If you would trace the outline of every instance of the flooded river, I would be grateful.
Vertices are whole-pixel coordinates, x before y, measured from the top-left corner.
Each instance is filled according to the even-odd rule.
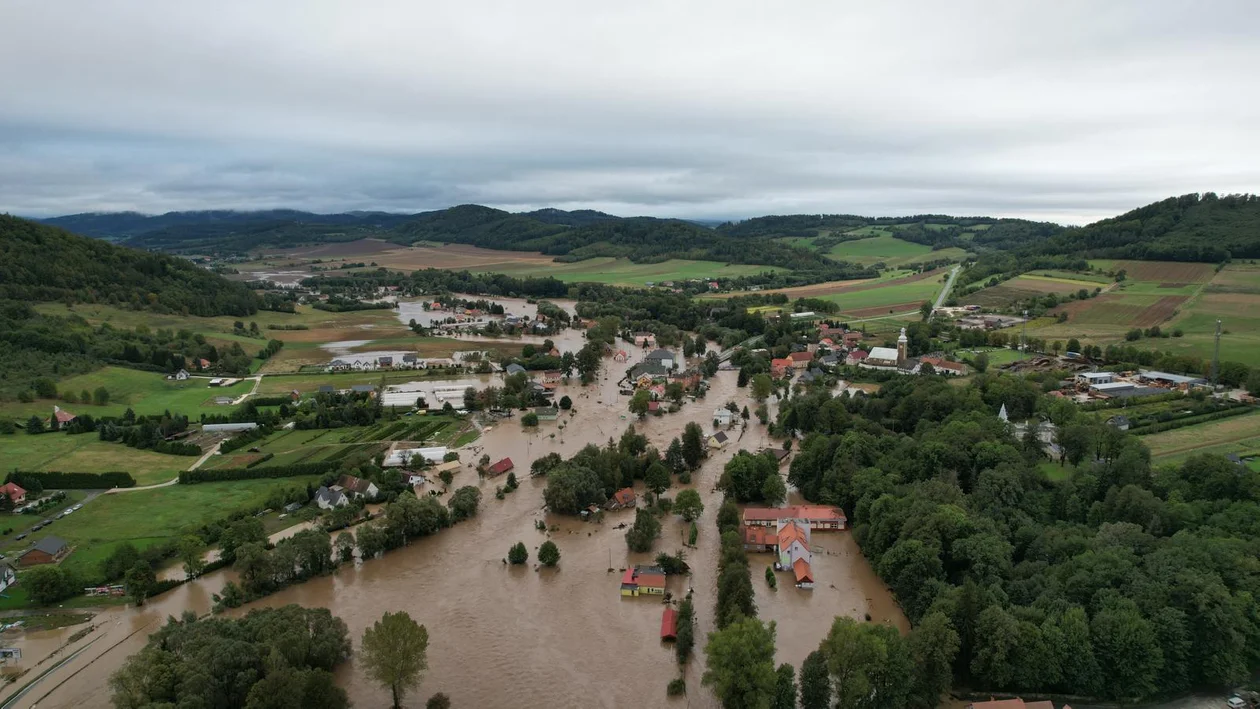
[[[633,521],[633,511],[610,512],[600,525],[547,514],[541,509],[544,480],[528,479],[529,462],[552,451],[568,456],[587,443],[601,444],[620,435],[632,420],[615,383],[628,365],[605,360],[607,375],[591,387],[564,385],[558,394],[573,397],[575,414],[526,434],[513,420],[497,424],[475,443],[494,459],[510,455],[523,484],[503,501],[494,500],[495,480],[482,481],[483,501],[478,516],[430,538],[263,599],[251,606],[301,605],[327,607],[348,624],[356,649],[363,630],[387,611],[404,610],[430,631],[429,670],[407,704],[417,708],[432,692],[446,692],[456,707],[515,707],[544,709],[641,706],[717,707],[717,702],[702,684],[704,634],[712,630],[718,542],[715,519],[721,496],[713,488],[725,462],[739,449],[758,450],[771,442],[755,422],[729,447],[712,455],[693,479],[706,504],[697,548],[686,551],[693,575],[669,580],[675,597],[694,587],[700,632],[696,657],[685,671],[689,695],[676,701],[666,700],[665,684],[678,673],[672,648],[658,640],[662,606],[658,600],[620,598],[618,569],[650,560],[651,554],[629,554],[618,524]],[[778,623],[776,661],[799,665],[824,637],[834,616],[843,615],[906,627],[906,621],[857,549],[849,532],[819,532],[813,536],[816,589],[808,592],[792,588],[782,574],[778,591],[769,591],[762,574],[770,554],[749,555],[760,617]],[[229,570],[211,574],[153,600],[145,607],[108,610],[96,618],[98,629],[24,677],[20,685],[86,645],[87,649],[58,667],[10,707],[108,707],[107,679],[168,615],[208,612],[213,596],[234,574]],[[645,419],[639,428],[660,451],[691,420],[710,430],[713,409],[728,402],[751,403],[746,390],[735,387],[736,373],[719,372],[706,399],[687,403],[679,413]],[[353,658],[337,671],[337,679],[357,707],[388,707],[389,693],[369,680]],[[686,524],[673,517],[665,521],[655,552],[681,549]],[[538,546],[550,536],[563,555],[558,569],[535,570],[532,562]],[[532,552],[526,568],[503,564],[509,546],[520,539]],[[54,631],[40,642],[63,643],[76,629]],[[456,476],[455,485],[478,483],[467,468]],[[545,534],[534,529],[539,519],[559,529]],[[631,364],[645,353],[632,350]]]

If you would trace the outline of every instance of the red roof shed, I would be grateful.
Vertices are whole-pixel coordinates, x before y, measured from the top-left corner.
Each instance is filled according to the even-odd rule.
[[[671,608],[664,609],[661,624],[661,640],[675,640],[677,628],[677,611]]]
[[[495,463],[488,468],[488,473],[493,476],[496,476],[510,471],[514,468],[514,464],[510,458],[504,458]]]

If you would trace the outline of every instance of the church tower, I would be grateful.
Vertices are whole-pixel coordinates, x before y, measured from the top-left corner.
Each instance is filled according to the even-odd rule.
[[[897,341],[897,361],[899,365],[905,362],[907,358],[908,339],[906,334],[906,330],[903,326],[900,331],[900,335]]]

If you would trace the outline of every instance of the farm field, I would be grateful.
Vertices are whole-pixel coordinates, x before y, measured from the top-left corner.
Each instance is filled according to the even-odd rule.
[[[195,457],[170,455],[131,448],[117,442],[101,442],[95,433],[72,435],[61,433],[46,433],[35,436],[19,433],[14,435],[0,436],[0,457],[4,470],[76,472],[100,473],[121,471],[131,473],[139,486],[163,482],[173,478],[196,461]]]
[[[1150,448],[1153,458],[1161,463],[1178,461],[1192,455],[1205,452],[1222,453],[1239,453],[1260,450],[1260,411],[1197,425],[1175,429],[1142,437],[1142,441]]]
[[[960,260],[967,254],[964,250],[956,248],[945,249],[934,251],[928,246],[896,238],[891,232],[874,229],[870,232],[877,235],[867,238],[843,242],[834,246],[827,252],[827,256],[835,260],[867,265],[883,262],[891,268],[911,263],[943,259]],[[852,235],[872,228],[865,227],[845,234]]]
[[[51,534],[66,540],[75,549],[62,563],[62,567],[90,577],[97,575],[100,564],[118,544],[128,540],[139,549],[176,538],[202,524],[225,517],[236,510],[262,506],[274,489],[302,487],[318,479],[314,476],[269,480],[249,480],[191,485],[177,485],[149,490],[102,495],[89,502],[80,510],[20,543],[9,545],[6,553]]]
[[[376,385],[384,381],[386,385],[419,380],[438,380],[466,376],[461,374],[450,374],[438,369],[429,370],[419,369],[415,370],[387,370],[372,372],[326,373],[308,374],[272,374],[263,378],[258,390],[258,396],[265,397],[287,394],[293,390],[305,393],[316,391],[320,385],[331,385],[339,389],[346,388],[358,384],[369,384]]]
[[[104,406],[80,403],[72,404],[51,400],[38,400],[28,403],[9,401],[0,403],[0,416],[24,419],[36,414],[45,419],[52,415],[52,406],[57,405],[75,414],[89,414],[94,417],[122,415],[129,407],[137,414],[159,414],[167,410],[197,419],[201,413],[225,413],[231,408],[215,404],[213,398],[223,396],[236,398],[250,391],[253,382],[243,381],[229,387],[207,387],[207,379],[196,377],[183,381],[168,380],[160,373],[139,371],[120,367],[108,366],[97,371],[68,378],[57,382],[59,391],[79,392],[84,389],[94,392],[99,386],[107,389],[110,395],[110,403]]]

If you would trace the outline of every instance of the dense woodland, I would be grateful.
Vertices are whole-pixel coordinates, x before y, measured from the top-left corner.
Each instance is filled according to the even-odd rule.
[[[1247,678],[1260,664],[1260,474],[1219,456],[1201,454],[1175,467],[1152,469],[1149,453],[1139,439],[1101,423],[1102,418],[1043,396],[1037,383],[1024,378],[984,375],[964,389],[934,378],[900,378],[887,383],[876,396],[838,399],[819,393],[791,399],[781,408],[776,431],[805,435],[788,477],[811,500],[844,506],[862,548],[914,623],[943,613],[961,641],[953,667],[956,683],[982,691],[1045,692],[1128,699],[1182,692],[1197,686],[1230,686]],[[1067,480],[1052,482],[1036,466],[1044,461],[1039,442],[1017,439],[995,413],[1004,404],[1013,422],[1041,416],[1057,424],[1065,455],[1079,467]]]

